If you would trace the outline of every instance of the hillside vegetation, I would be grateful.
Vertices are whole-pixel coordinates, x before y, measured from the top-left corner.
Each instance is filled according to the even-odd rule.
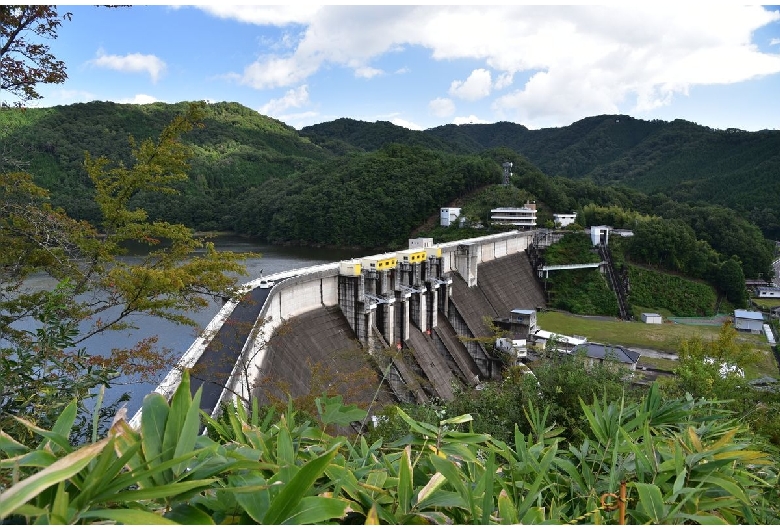
[[[780,200],[772,184],[777,164],[778,134],[716,131],[685,122],[642,121],[623,116],[597,116],[563,127],[533,131],[516,124],[446,126],[424,131],[413,131],[384,122],[371,123],[342,119],[297,130],[236,103],[206,104],[203,126],[183,137],[193,154],[188,180],[177,185],[180,195],[139,195],[133,204],[145,208],[150,218],[181,223],[199,230],[228,230],[260,236],[270,242],[352,246],[388,246],[400,243],[441,207],[452,204],[485,185],[501,182],[501,162],[514,162],[512,183],[520,192],[510,201],[537,200],[540,224],[550,220],[553,212],[580,211],[592,204],[679,220],[692,228],[695,237],[726,258],[736,255],[747,278],[769,273],[773,250],[755,223],[773,238]],[[3,145],[2,171],[24,169],[51,192],[52,202],[77,218],[96,223],[100,216],[83,164],[85,153],[131,163],[129,136],[139,139],[157,135],[186,104],[136,105],[96,102],[48,108],[0,111],[0,139]],[[488,200],[468,214],[484,221]],[[681,199],[721,203],[686,203]],[[701,186],[686,186],[697,178]]]
[[[460,152],[475,153],[494,148],[507,148],[523,156],[547,175],[590,180],[596,184],[625,186],[650,194],[661,193],[678,202],[703,201],[740,210],[770,238],[780,239],[780,190],[774,184],[780,177],[780,131],[747,132],[735,129],[716,130],[683,120],[668,122],[657,120],[647,121],[624,115],[603,115],[583,119],[564,127],[531,130],[515,123],[444,125],[424,132],[455,147]],[[377,138],[385,133],[375,124],[362,122],[360,132],[354,123],[348,135],[335,138],[348,142],[367,137]],[[323,131],[338,134],[328,123],[304,128],[302,134],[315,138]]]

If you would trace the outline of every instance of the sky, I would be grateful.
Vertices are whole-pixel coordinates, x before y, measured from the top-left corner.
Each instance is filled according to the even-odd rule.
[[[351,5],[150,5],[110,8],[87,5],[58,6],[59,12],[72,12],[72,20],[62,23],[57,40],[47,41],[53,53],[68,66],[68,79],[64,84],[40,86],[43,98],[32,105],[51,106],[98,100],[125,103],[175,102],[196,100],[237,102],[296,128],[342,118],[390,122],[418,131],[446,124],[515,122],[532,129],[566,126],[586,117],[604,114],[626,114],[640,119],[669,121],[680,118],[717,129],[736,128],[751,131],[780,128],[780,6],[742,5],[730,2],[658,2],[582,5]]]

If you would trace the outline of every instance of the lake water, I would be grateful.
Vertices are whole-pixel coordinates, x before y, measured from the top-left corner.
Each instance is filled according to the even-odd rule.
[[[90,338],[78,345],[86,348],[89,353],[108,356],[113,348],[130,348],[142,339],[153,336],[158,337],[157,347],[168,349],[177,360],[186,351],[204,327],[211,321],[221,306],[221,301],[212,301],[206,309],[189,315],[199,326],[195,329],[155,317],[146,316],[134,317],[131,322],[140,329],[108,332]],[[290,270],[343,260],[362,255],[359,251],[338,250],[309,247],[279,246],[264,245],[253,239],[234,236],[220,236],[212,239],[217,250],[224,251],[261,253],[261,257],[245,261],[247,274],[239,278],[242,283],[259,277]],[[158,373],[151,381],[140,381],[124,377],[106,391],[105,403],[111,403],[125,393],[131,394],[127,404],[129,418],[140,408],[145,395],[153,391],[169,370]],[[45,277],[30,278],[31,288],[48,288],[54,286],[54,282]],[[140,248],[123,258],[129,261],[141,260]]]

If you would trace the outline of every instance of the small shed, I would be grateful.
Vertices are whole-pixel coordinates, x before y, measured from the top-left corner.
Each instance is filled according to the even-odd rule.
[[[510,322],[521,324],[531,330],[536,329],[537,319],[537,315],[535,310],[531,309],[514,309],[510,311]]]
[[[591,363],[609,361],[622,364],[632,370],[636,369],[637,362],[640,357],[639,353],[622,346],[614,346],[588,342],[574,348],[571,352],[571,355],[584,354]]]
[[[663,320],[661,315],[656,313],[642,313],[641,318],[642,322],[649,324],[662,324]]]
[[[761,312],[744,310],[735,310],[734,315],[735,319],[734,324],[735,329],[742,331],[747,331],[756,334],[762,333],[764,320]]]

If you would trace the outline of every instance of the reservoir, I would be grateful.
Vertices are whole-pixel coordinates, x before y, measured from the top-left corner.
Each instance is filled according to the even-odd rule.
[[[141,340],[153,336],[158,338],[157,347],[167,349],[177,361],[216,314],[222,305],[221,300],[212,300],[204,310],[187,315],[198,324],[197,328],[176,324],[158,317],[144,316],[131,317],[130,321],[137,329],[107,332],[91,337],[78,345],[91,354],[109,356],[113,348],[131,348]],[[361,250],[326,249],[311,247],[281,246],[266,245],[252,239],[235,236],[218,236],[210,240],[218,251],[247,252],[261,253],[261,257],[247,260],[244,264],[248,273],[238,279],[243,283],[267,275],[294,269],[339,261],[362,255]],[[124,394],[129,394],[130,398],[126,405],[129,418],[139,409],[146,394],[153,392],[168,372],[167,369],[146,380],[131,379],[126,377],[118,379],[106,392],[104,403],[109,405]],[[49,277],[32,277],[28,281],[33,288],[49,288],[55,285]],[[122,258],[128,261],[140,261],[143,255],[138,251],[132,252]]]

